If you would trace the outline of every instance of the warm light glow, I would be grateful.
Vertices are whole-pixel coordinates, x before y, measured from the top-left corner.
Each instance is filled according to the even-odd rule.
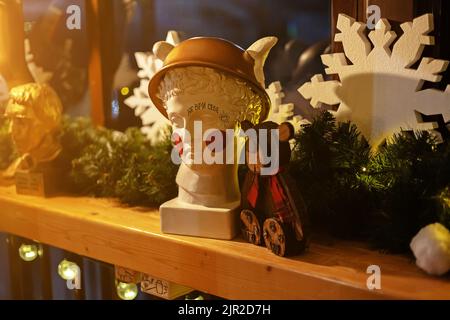
[[[185,298],[185,300],[204,300],[204,297],[201,295],[199,295],[195,298],[191,298],[191,297],[190,295],[186,295]]]
[[[128,87],[122,87],[120,92],[121,92],[122,95],[125,96],[129,94],[130,90]]]
[[[117,294],[121,300],[133,300],[137,297],[138,293],[138,289],[136,284],[132,283],[129,283],[117,282],[116,287]]]
[[[75,279],[78,273],[79,268],[77,264],[73,262],[64,259],[58,266],[58,273],[62,279],[67,280],[71,280]]]
[[[29,262],[34,261],[40,254],[39,246],[35,244],[30,245],[28,244],[22,244],[19,248],[19,254],[22,260]]]

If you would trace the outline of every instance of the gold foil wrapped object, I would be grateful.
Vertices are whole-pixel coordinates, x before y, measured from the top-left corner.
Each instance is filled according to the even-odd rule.
[[[27,163],[30,163],[30,158],[34,166],[39,163],[51,161],[55,159],[61,151],[61,147],[58,140],[58,133],[61,129],[62,109],[61,101],[55,91],[49,86],[45,84],[30,83],[23,85],[17,86],[11,89],[8,103],[5,112],[5,116],[11,120],[11,125],[10,130],[12,138],[19,153],[23,159],[27,158]],[[19,165],[20,169],[32,169],[30,168],[25,168]]]

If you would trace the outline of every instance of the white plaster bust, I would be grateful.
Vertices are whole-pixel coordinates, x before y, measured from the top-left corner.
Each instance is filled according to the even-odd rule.
[[[241,120],[254,118],[256,110],[260,109],[262,101],[260,96],[252,91],[251,87],[243,81],[237,78],[207,67],[193,67],[178,68],[169,71],[161,84],[160,98],[164,101],[168,116],[174,130],[183,129],[190,133],[191,139],[185,140],[186,136],[182,137],[184,157],[193,160],[195,149],[194,139],[198,139],[202,141],[202,148],[206,148],[206,144],[203,140],[203,133],[210,129],[217,129],[223,131],[227,129],[235,129]],[[176,181],[179,187],[179,197],[181,201],[194,204],[217,207],[238,201],[240,197],[237,179],[237,152],[234,164],[208,164],[204,163],[196,164],[184,161],[180,166]],[[202,134],[197,137],[194,127],[194,121],[201,121],[202,127]]]
[[[267,116],[270,100],[265,91],[263,67],[270,50],[278,40],[273,37],[266,37],[257,41],[246,51],[224,40],[215,38],[193,38],[174,46],[166,42],[158,42],[153,49],[155,56],[164,61],[164,66],[151,80],[149,86],[149,94],[159,111],[171,121],[173,131],[178,134],[182,142],[182,159],[176,180],[178,187],[178,197],[160,205],[162,232],[226,239],[231,239],[237,232],[237,215],[240,204],[240,196],[237,173],[239,152],[234,133],[242,120],[248,120],[256,124]],[[205,163],[204,158],[195,161],[198,154],[202,155],[208,147],[204,135],[212,130],[220,137],[227,131],[226,147],[219,150],[213,148],[215,157],[223,159],[222,163]],[[233,150],[234,161],[229,161],[228,150]],[[201,128],[198,132],[194,127],[197,122],[201,122]],[[199,154],[196,149],[202,149]]]

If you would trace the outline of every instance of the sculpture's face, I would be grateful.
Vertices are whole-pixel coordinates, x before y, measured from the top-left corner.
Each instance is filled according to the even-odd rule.
[[[227,129],[234,129],[235,125],[234,116],[231,107],[226,100],[213,94],[206,94],[197,94],[181,95],[170,98],[166,103],[167,110],[169,119],[175,132],[180,136],[183,143],[183,155],[182,159],[184,163],[194,170],[199,171],[203,171],[210,170],[217,166],[222,166],[219,164],[206,164],[203,160],[203,153],[207,146],[207,140],[205,134],[208,130],[215,130],[219,130],[223,132]],[[201,163],[192,163],[197,151],[197,157],[201,157]],[[195,150],[201,146],[201,150]]]
[[[28,153],[38,147],[41,142],[47,134],[47,129],[44,123],[40,122],[36,117],[22,117],[18,116],[11,118],[11,135],[19,153],[22,154]]]
[[[250,84],[235,76],[209,67],[190,66],[183,68],[177,68],[168,71],[160,86],[160,97],[164,103],[168,118],[172,123],[176,148],[181,154],[181,161],[194,171],[210,172],[214,170],[222,171],[224,164],[237,163],[236,145],[233,132],[237,123],[243,119],[254,120],[259,118],[264,105],[263,98],[251,88]],[[179,163],[179,158],[177,157],[171,159]]]
[[[11,122],[10,130],[11,136],[19,154],[23,155],[28,153],[33,159],[34,163],[46,162],[54,159],[58,154],[61,149],[58,139],[57,131],[61,129],[61,122],[62,106],[58,96],[48,85],[44,84],[29,83],[24,85],[16,86],[10,90],[8,103],[4,114]]]

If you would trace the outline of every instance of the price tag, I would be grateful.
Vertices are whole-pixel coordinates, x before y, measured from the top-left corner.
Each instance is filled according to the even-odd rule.
[[[15,175],[15,179],[16,191],[19,194],[27,195],[40,196],[45,197],[45,190],[44,177],[43,173],[30,172],[26,171],[17,171]]]
[[[193,291],[193,289],[180,285],[164,280],[148,275],[143,275],[141,283],[141,291],[145,293],[153,295],[165,299],[172,300]]]
[[[137,283],[141,282],[141,279],[142,275],[140,272],[119,266],[115,266],[115,278],[119,281],[125,283]]]

